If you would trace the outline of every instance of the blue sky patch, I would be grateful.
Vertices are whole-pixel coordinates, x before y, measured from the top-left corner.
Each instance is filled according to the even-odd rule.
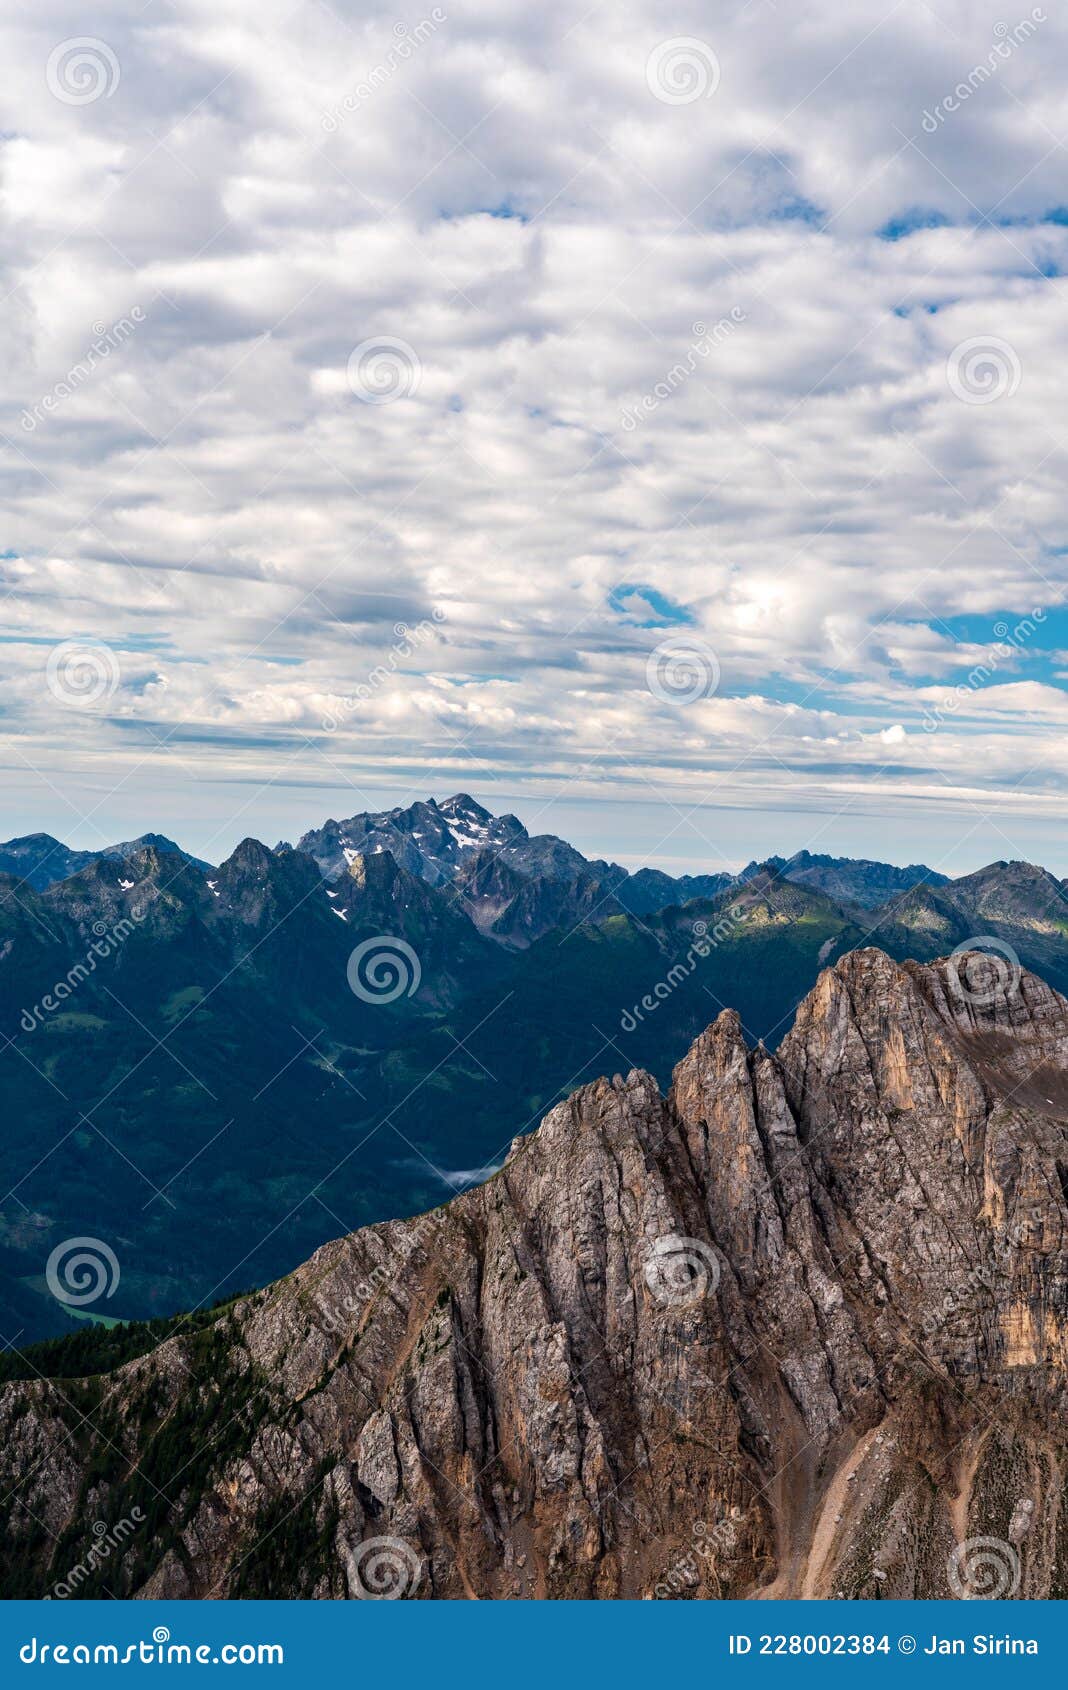
[[[891,242],[900,240],[920,231],[946,227],[949,223],[949,218],[941,212],[920,208],[912,208],[891,219],[876,231],[878,238]]]
[[[625,583],[612,588],[608,595],[609,607],[637,626],[648,628],[692,624],[695,618],[686,607],[672,600],[654,586],[641,583]]]

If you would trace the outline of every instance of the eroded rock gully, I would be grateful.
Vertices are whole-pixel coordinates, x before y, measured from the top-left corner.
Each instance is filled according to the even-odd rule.
[[[821,975],[778,1053],[747,1049],[736,1015],[723,1013],[680,1062],[667,1100],[641,1071],[588,1085],[552,1111],[492,1180],[421,1220],[377,1226],[327,1245],[293,1275],[100,1381],[12,1383],[0,1395],[4,1560],[33,1595],[85,1565],[97,1523],[136,1525],[71,1593],[164,1596],[259,1594],[344,1597],[399,1585],[416,1597],[945,1596],[954,1546],[978,1536],[1010,1544],[1019,1597],[1068,1596],[1064,1514],[1068,1004],[1030,974],[987,1003],[955,990],[950,965],[900,965],[865,949]]]

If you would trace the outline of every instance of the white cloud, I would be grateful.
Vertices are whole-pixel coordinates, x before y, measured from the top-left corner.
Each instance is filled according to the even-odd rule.
[[[872,793],[1030,790],[1039,808],[1062,775],[1060,679],[1029,640],[932,733],[919,724],[997,642],[996,622],[1062,603],[1068,530],[1059,383],[1067,346],[1059,274],[1068,264],[1054,69],[1068,58],[1063,21],[1039,21],[931,134],[922,119],[995,50],[999,15],[961,2],[676,9],[467,4],[397,15],[354,6],[174,2],[163,18],[106,4],[91,23],[122,69],[111,95],[71,105],[48,90],[51,51],[88,27],[76,7],[49,0],[12,30],[0,197],[8,381],[0,414],[9,559],[0,562],[6,643],[0,703],[19,755],[55,786],[56,768],[109,769],[152,802],[197,777],[188,802],[225,830],[220,786],[277,779],[280,752],[325,780],[490,781],[701,797],[729,780],[762,805],[818,776],[824,808],[854,805],[858,776]],[[720,692],[681,711],[650,696],[643,678],[665,600],[720,660]],[[24,638],[106,640],[118,653],[122,680],[106,709],[58,718],[43,677],[49,647]],[[707,40],[721,68],[715,93],[682,106],[655,100],[645,80],[649,53],[670,34]],[[353,392],[347,360],[357,344],[383,336],[411,347],[420,375],[409,397],[372,405]],[[946,367],[962,341],[987,337],[1011,347],[1019,383],[987,405],[958,398]],[[325,739],[319,728],[392,648],[395,623],[415,625],[439,608],[435,633]]]

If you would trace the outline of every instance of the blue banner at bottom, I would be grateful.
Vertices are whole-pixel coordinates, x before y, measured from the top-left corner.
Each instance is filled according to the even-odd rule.
[[[0,1602],[0,1657],[5,1685],[152,1672],[160,1684],[174,1671],[183,1680],[256,1674],[280,1686],[318,1684],[324,1672],[344,1673],[346,1680],[402,1672],[407,1683],[425,1675],[436,1684],[468,1685],[499,1673],[516,1690],[613,1672],[688,1683],[803,1684],[815,1679],[868,1680],[962,1683],[968,1678],[1036,1686],[1064,1682],[1068,1604],[1001,1602],[447,1603],[401,1602],[312,1603],[272,1602],[53,1603]]]

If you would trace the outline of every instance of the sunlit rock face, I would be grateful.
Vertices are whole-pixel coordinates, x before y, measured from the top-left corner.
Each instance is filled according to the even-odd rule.
[[[77,1594],[456,1598],[1068,1595],[1062,1504],[1068,1280],[1068,1004],[1036,976],[974,957],[902,966],[871,949],[853,952],[820,976],[777,1054],[749,1049],[734,1012],[723,1012],[678,1065],[668,1097],[640,1070],[587,1086],[553,1109],[491,1179],[426,1217],[369,1228],[325,1246],[295,1274],[99,1381],[12,1383],[0,1397],[0,1468],[10,1499],[2,1549],[11,1588],[29,1577],[39,1592],[90,1552],[93,1522],[142,1517],[123,1545],[83,1581]]]

